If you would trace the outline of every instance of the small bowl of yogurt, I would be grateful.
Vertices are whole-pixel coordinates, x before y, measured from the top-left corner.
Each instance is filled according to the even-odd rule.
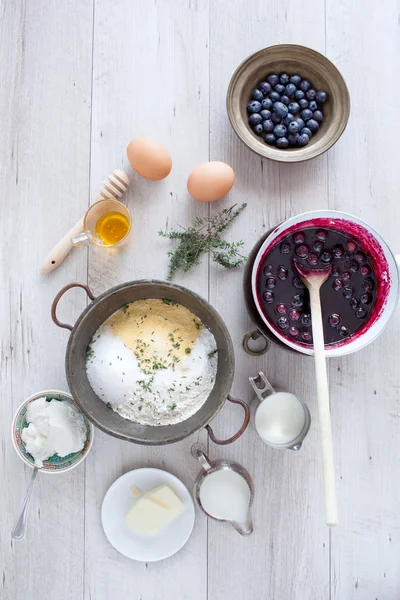
[[[49,390],[36,393],[23,402],[15,414],[12,425],[12,439],[16,452],[24,462],[33,468],[38,467],[43,473],[58,473],[73,469],[85,459],[92,446],[94,433],[93,426],[74,403],[72,396],[65,392],[57,390]]]

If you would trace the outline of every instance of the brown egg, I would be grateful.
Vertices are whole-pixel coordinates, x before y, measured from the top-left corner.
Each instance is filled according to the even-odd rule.
[[[127,157],[132,167],[138,174],[147,179],[152,180],[160,180],[168,176],[172,167],[172,160],[168,150],[161,145],[157,141],[147,138],[135,138],[128,144],[127,151]]]
[[[187,188],[190,195],[197,200],[204,202],[211,202],[220,199],[230,191],[233,186],[235,177],[233,169],[225,163],[216,161],[212,161],[196,166],[191,173],[187,181]]]

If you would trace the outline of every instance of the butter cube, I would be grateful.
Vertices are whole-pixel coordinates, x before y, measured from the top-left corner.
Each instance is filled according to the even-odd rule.
[[[159,487],[146,494],[146,496],[154,502],[166,508],[169,512],[171,519],[175,518],[184,511],[184,506],[182,502],[170,488],[166,484]]]
[[[183,512],[184,506],[181,501],[167,485],[163,485],[147,493],[140,498],[129,511],[126,516],[126,524],[131,530],[135,532],[149,535],[157,532]]]

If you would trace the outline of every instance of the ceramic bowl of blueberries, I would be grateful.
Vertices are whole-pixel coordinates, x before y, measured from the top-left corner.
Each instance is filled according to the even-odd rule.
[[[240,139],[252,150],[263,157],[280,162],[300,162],[317,157],[333,146],[346,128],[350,110],[350,99],[346,83],[337,68],[323,55],[309,48],[303,46],[286,44],[267,47],[250,56],[237,68],[229,84],[227,95],[227,110],[232,127]]]

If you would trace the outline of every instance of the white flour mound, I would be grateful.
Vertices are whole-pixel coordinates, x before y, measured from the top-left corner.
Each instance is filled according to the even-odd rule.
[[[86,365],[87,375],[92,388],[97,395],[115,411],[125,418],[142,424],[155,426],[179,423],[185,420],[198,411],[207,399],[213,388],[217,371],[218,358],[214,336],[208,329],[204,328],[194,343],[191,353],[173,367],[158,370],[151,374],[146,374],[141,370],[138,360],[131,350],[126,347],[120,339],[112,334],[109,327],[102,325],[94,336]]]

